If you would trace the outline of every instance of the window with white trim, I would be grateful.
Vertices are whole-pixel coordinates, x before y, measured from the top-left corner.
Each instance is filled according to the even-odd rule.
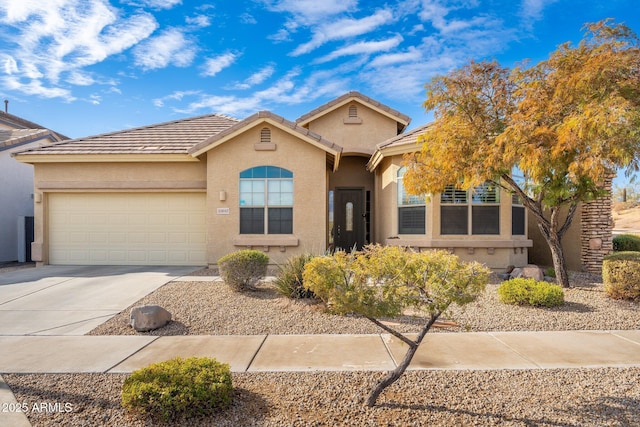
[[[426,200],[424,196],[417,196],[408,194],[404,188],[403,179],[407,167],[401,167],[397,173],[397,187],[398,223],[398,234],[425,234]]]
[[[273,166],[259,166],[240,172],[240,234],[292,234],[293,230],[293,173],[286,169]]]
[[[485,183],[469,191],[457,189],[453,186],[448,186],[441,196],[440,200],[441,206],[441,235],[496,235],[500,233],[500,188],[493,183]]]

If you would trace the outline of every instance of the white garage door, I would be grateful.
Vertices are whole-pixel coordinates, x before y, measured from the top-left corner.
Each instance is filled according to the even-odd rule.
[[[206,265],[205,213],[206,205],[205,193],[55,193],[49,195],[49,263],[54,264],[118,265]]]

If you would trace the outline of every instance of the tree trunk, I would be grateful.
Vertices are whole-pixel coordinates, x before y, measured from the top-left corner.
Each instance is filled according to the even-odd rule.
[[[367,400],[366,405],[369,407],[373,407],[382,391],[401,377],[409,365],[424,337],[431,327],[441,314],[441,312],[437,312],[432,315],[419,334],[415,341],[413,341],[409,344],[409,348],[402,361],[399,365],[379,382],[371,392]]]
[[[563,250],[561,240],[558,236],[554,236],[554,234],[548,234],[543,231],[542,233],[547,242],[550,249],[557,283],[564,288],[570,287],[569,279]]]

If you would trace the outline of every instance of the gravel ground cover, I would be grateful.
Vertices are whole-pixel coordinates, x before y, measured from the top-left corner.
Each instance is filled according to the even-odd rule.
[[[172,423],[177,426],[547,426],[614,426],[629,427],[640,425],[640,368],[628,369],[608,369],[465,371],[410,371],[382,394],[377,407],[369,408],[362,406],[369,390],[382,373],[344,372],[293,373],[245,373],[233,375],[234,399],[231,407],[211,417]],[[14,392],[18,402],[26,402],[28,406],[42,402],[59,402],[71,412],[49,412],[29,411],[28,416],[34,426],[148,426],[154,423],[133,418],[120,408],[120,390],[126,375],[116,374],[50,375],[7,375],[3,376]]]
[[[384,332],[367,319],[326,314],[322,305],[290,300],[282,297],[266,283],[257,291],[242,293],[233,292],[221,282],[172,282],[162,287],[133,305],[148,304],[159,304],[172,313],[173,321],[165,327],[143,334],[158,335],[231,335],[274,334],[317,334],[336,333],[371,334]],[[550,309],[506,305],[499,302],[497,295],[498,279],[494,277],[484,293],[477,301],[462,308],[453,307],[443,320],[454,320],[458,326],[448,326],[452,322],[443,322],[432,331],[519,331],[572,330],[617,330],[640,329],[640,311],[638,303],[612,300],[605,295],[600,277],[585,273],[572,273],[571,282],[573,287],[565,290],[565,305]],[[142,334],[135,331],[129,326],[130,307],[89,333],[93,335],[127,335]],[[417,332],[420,327],[421,319],[407,317],[398,319],[388,319],[400,332]]]
[[[371,388],[383,373],[373,372],[262,373],[233,373],[234,401],[231,407],[215,416],[171,425],[236,426],[568,426],[640,426],[640,368],[510,370],[488,371],[410,371],[383,393],[375,409],[362,406]],[[135,304],[159,304],[173,313],[174,319],[167,327],[151,332],[155,335],[212,334],[264,334],[381,333],[380,329],[365,319],[325,314],[321,305],[290,301],[281,297],[266,284],[257,291],[241,294],[233,292],[220,282],[173,282],[162,287]],[[608,329],[640,329],[640,308],[637,303],[614,301],[606,297],[599,277],[574,272],[571,276],[572,288],[565,290],[565,306],[551,309],[507,306],[498,302],[496,291],[498,282],[494,279],[480,299],[462,309],[454,309],[447,315],[459,323],[449,327],[447,321],[433,331],[595,330]],[[154,425],[151,421],[132,418],[120,407],[120,390],[126,375],[113,374],[29,375],[5,374],[4,378],[20,403],[25,403],[30,421],[36,426],[139,426]],[[92,331],[92,335],[135,334],[128,324],[128,308],[119,315]],[[417,330],[417,319],[408,318],[388,320],[405,333]],[[63,410],[39,411],[30,409],[43,401]]]

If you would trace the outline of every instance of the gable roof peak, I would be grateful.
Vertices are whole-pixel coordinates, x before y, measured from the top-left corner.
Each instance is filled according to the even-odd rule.
[[[374,110],[395,120],[398,124],[398,133],[401,133],[411,121],[410,117],[357,91],[352,90],[318,107],[306,114],[298,118],[296,121],[299,125],[304,126],[316,119],[332,111],[353,100],[355,100],[369,107]]]

